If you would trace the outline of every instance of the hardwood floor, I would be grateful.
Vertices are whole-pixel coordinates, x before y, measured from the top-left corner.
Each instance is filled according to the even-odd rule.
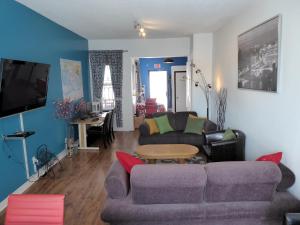
[[[116,138],[113,144],[107,149],[103,149],[100,153],[96,151],[81,151],[76,155],[71,158],[67,158],[62,159],[63,169],[62,171],[57,164],[54,169],[56,175],[54,179],[49,175],[42,178],[30,187],[26,193],[37,194],[65,194],[65,225],[104,225],[105,223],[101,221],[100,216],[101,209],[103,205],[106,194],[104,187],[104,182],[106,174],[112,163],[115,159],[115,151],[120,149],[129,152],[133,152],[137,145],[138,131],[133,132],[116,132]],[[0,215],[0,224],[4,224],[4,215]]]

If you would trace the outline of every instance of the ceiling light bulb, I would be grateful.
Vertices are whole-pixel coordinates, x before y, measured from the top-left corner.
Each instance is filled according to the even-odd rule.
[[[146,37],[146,33],[144,32],[141,33],[142,37]]]
[[[145,31],[143,27],[142,27],[138,30],[142,33],[146,32]]]

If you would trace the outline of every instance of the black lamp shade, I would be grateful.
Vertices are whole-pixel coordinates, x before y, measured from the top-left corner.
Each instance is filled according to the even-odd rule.
[[[164,63],[168,63],[169,64],[174,63],[174,60],[171,58],[165,58]]]

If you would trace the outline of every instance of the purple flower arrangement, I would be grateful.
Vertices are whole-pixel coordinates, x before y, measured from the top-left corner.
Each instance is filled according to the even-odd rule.
[[[58,100],[54,102],[55,108],[55,115],[57,119],[63,119],[68,121],[73,119],[77,117],[80,112],[86,109],[86,102],[82,99],[75,101],[71,101],[68,97],[67,99],[59,100]]]

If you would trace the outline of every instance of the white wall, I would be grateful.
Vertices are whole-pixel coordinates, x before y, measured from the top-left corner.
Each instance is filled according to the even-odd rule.
[[[201,82],[198,75],[195,74],[195,70],[199,69],[202,71],[208,83],[212,83],[212,73],[213,51],[213,34],[209,33],[200,33],[193,35],[193,49],[192,60],[196,67],[192,70],[193,80],[197,80]],[[195,87],[194,83],[192,83],[192,110],[196,111],[199,116],[207,116],[206,110],[207,106],[206,105],[205,95],[200,87]]]
[[[131,90],[131,61],[132,57],[149,57],[186,56],[190,56],[190,38],[172,38],[168,39],[138,39],[134,40],[130,39],[100,40],[89,40],[89,49],[92,50],[128,50],[128,52],[124,53],[123,64],[123,126],[124,127],[118,130],[133,130],[133,108]]]
[[[300,17],[300,0],[266,0],[260,2],[236,18],[229,24],[214,34],[214,74],[215,84],[228,88],[228,107],[226,117],[226,126],[239,129],[246,133],[246,158],[252,160],[263,154],[281,150],[284,152],[283,158],[283,162],[291,168],[295,173],[297,178],[296,183],[290,190],[298,197],[300,197],[300,132],[300,121],[299,117],[300,113],[299,92],[300,77],[299,73],[300,33],[299,25]],[[247,90],[242,90],[237,88],[238,67],[238,46],[237,39],[238,35],[251,28],[278,14],[282,15],[282,44],[280,69],[279,90],[278,94]]]

